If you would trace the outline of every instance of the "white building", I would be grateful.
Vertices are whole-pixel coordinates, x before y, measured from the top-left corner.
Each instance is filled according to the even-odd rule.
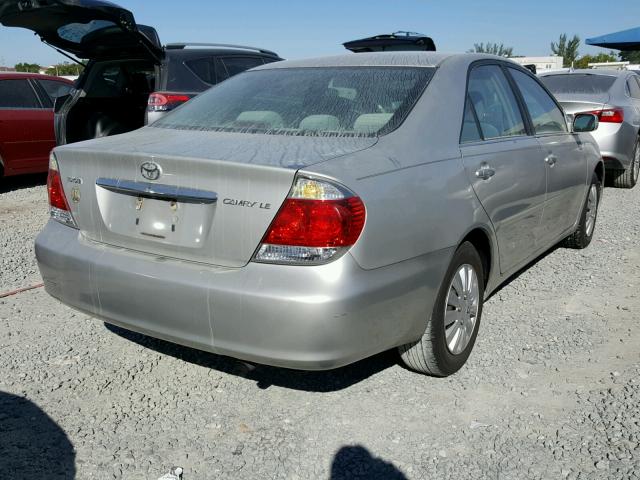
[[[522,65],[535,65],[537,73],[545,71],[555,70],[559,70],[563,68],[563,57],[559,56],[545,56],[535,57],[514,57],[510,59]]]

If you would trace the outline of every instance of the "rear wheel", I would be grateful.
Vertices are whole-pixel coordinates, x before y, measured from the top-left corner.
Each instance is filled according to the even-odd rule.
[[[636,142],[631,163],[627,169],[613,169],[609,171],[609,175],[612,179],[611,182],[614,187],[621,188],[633,188],[637,183],[640,172],[640,138]]]
[[[598,207],[602,191],[601,182],[594,172],[592,179],[577,229],[576,231],[564,240],[563,246],[568,248],[581,249],[585,248],[590,244],[594,234]]]
[[[413,370],[430,375],[443,377],[453,374],[464,365],[474,345],[478,330],[482,311],[484,288],[483,264],[479,254],[470,242],[464,242],[456,251],[441,286],[423,336],[416,342],[399,347],[399,352],[404,363]]]

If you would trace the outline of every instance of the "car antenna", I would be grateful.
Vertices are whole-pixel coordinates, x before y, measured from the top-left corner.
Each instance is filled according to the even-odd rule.
[[[45,40],[41,38],[41,41],[48,46],[55,50],[62,55],[68,58],[74,62],[86,68],[86,64],[85,64],[79,60],[54,46],[50,44]]]

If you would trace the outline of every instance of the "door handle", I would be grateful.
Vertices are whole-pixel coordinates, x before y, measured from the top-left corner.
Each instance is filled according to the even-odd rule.
[[[545,162],[551,167],[553,167],[557,161],[557,157],[554,155],[550,155],[545,158]]]
[[[477,177],[483,180],[487,180],[491,178],[495,173],[495,170],[492,168],[487,164],[482,164],[479,169],[475,172],[476,177]]]

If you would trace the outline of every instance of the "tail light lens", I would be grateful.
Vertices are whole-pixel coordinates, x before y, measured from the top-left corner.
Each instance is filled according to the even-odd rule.
[[[597,116],[600,123],[622,123],[624,120],[624,110],[621,108],[613,108],[607,109],[593,111],[583,112],[584,113],[593,114]]]
[[[150,94],[148,101],[147,111],[155,112],[156,111],[169,111],[186,102],[191,99],[191,96],[184,94],[177,94],[161,92],[155,92]]]
[[[53,153],[50,156],[47,183],[48,196],[50,208],[50,214],[51,218],[70,227],[77,228],[76,223],[71,213],[64,191],[57,161]]]
[[[298,176],[291,191],[273,220],[254,258],[258,262],[287,264],[310,265],[323,264],[338,258],[343,254],[358,240],[365,223],[365,207],[361,199],[345,187],[329,181]]]

